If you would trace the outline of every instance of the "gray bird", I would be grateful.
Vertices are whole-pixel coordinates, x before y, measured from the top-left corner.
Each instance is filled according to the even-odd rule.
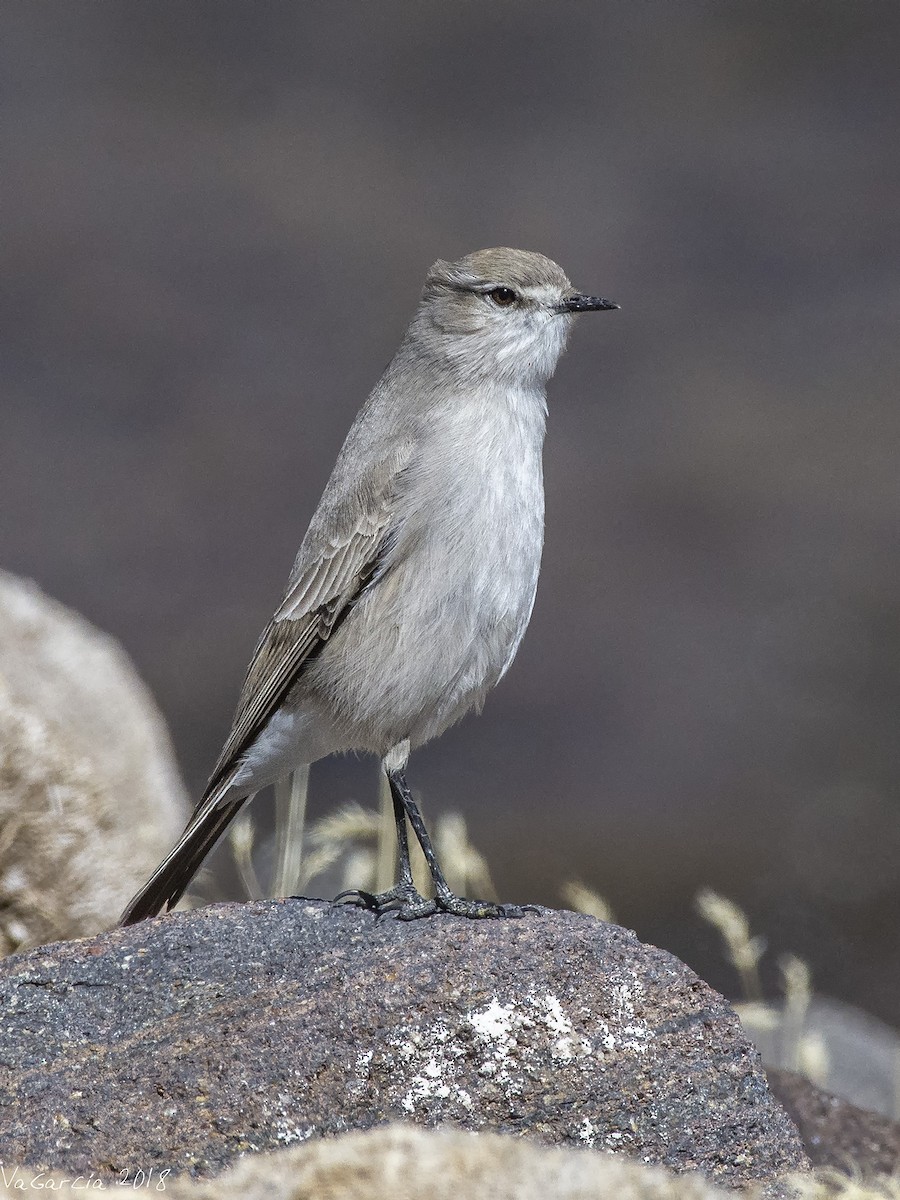
[[[340,898],[407,920],[443,911],[474,918],[520,916],[523,908],[458,898],[447,885],[404,773],[410,753],[477,707],[509,668],[524,633],[534,604],[543,540],[542,450],[546,417],[545,387],[565,346],[575,313],[618,308],[608,300],[575,292],[559,265],[537,253],[497,247],[431,266],[416,313],[394,357],[352,425],[291,571],[286,592],[253,654],[228,738],[203,795],[177,845],[130,903],[120,921],[131,924],[173,906],[247,797],[300,767],[339,751],[364,751],[379,755],[390,785],[399,847],[399,882],[385,894],[345,893]],[[434,884],[434,899],[424,898],[413,885],[407,838],[407,819],[424,852]]]

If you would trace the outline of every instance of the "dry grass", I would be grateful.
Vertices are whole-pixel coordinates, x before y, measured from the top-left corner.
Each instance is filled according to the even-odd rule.
[[[276,789],[276,841],[275,864],[269,881],[264,885],[255,866],[256,828],[249,806],[233,823],[229,837],[234,860],[247,897],[280,896],[300,893],[325,872],[337,865],[341,873],[341,887],[377,892],[389,889],[396,880],[397,852],[393,808],[386,778],[379,770],[378,808],[369,809],[355,803],[345,805],[311,824],[306,823],[307,767]],[[431,820],[434,845],[452,889],[488,900],[496,900],[496,892],[485,858],[470,841],[464,818],[457,812],[447,812]],[[411,839],[411,858],[414,878],[420,891],[429,895],[431,886],[427,865],[418,845]]]
[[[734,903],[710,889],[703,889],[696,898],[696,908],[721,934],[726,956],[737,972],[744,999],[735,1005],[749,1036],[754,1040],[762,1033],[776,1035],[779,1052],[776,1061],[767,1064],[801,1072],[819,1086],[827,1080],[830,1066],[827,1046],[818,1032],[807,1029],[807,1019],[813,995],[811,972],[807,963],[793,954],[783,955],[779,960],[785,1000],[780,1004],[763,1000],[759,966],[766,949],[766,939],[752,935],[746,914]]]

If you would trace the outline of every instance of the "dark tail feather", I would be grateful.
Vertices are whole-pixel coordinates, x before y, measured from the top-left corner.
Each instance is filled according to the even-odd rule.
[[[130,902],[121,916],[119,924],[123,926],[130,925],[158,914],[164,906],[170,909],[176,904],[191,881],[205,858],[248,797],[244,796],[236,799],[202,804],[189,822],[179,842],[146,883]]]

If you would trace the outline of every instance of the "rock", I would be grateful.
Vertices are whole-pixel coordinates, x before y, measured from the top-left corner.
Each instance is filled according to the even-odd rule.
[[[428,1131],[405,1126],[389,1126],[380,1129],[314,1141],[292,1149],[248,1156],[219,1176],[205,1181],[137,1173],[120,1181],[131,1182],[139,1193],[164,1189],[167,1200],[489,1200],[636,1200],[727,1200],[730,1195],[695,1173],[679,1176],[618,1156],[591,1151],[538,1146],[523,1139],[483,1133],[477,1136],[452,1130]],[[16,1176],[23,1186],[4,1194],[20,1196],[32,1180],[28,1172],[20,1171]],[[47,1177],[34,1182],[48,1189]]]
[[[771,1069],[767,1072],[771,1088],[799,1129],[812,1164],[846,1170],[850,1165],[862,1175],[887,1174],[900,1175],[900,1124],[880,1114],[866,1110],[817,1087],[802,1076],[790,1071]]]
[[[0,962],[0,1002],[6,1015],[0,1034],[0,1162],[86,1173],[159,1168],[214,1173],[240,1155],[397,1120],[523,1135],[543,1143],[611,1149],[678,1171],[698,1170],[729,1187],[769,1179],[807,1164],[797,1132],[770,1093],[756,1054],[729,1005],[673,956],[640,943],[632,933],[583,915],[545,910],[519,920],[474,922],[444,915],[408,924],[345,906],[298,899],[221,905],[175,914],[77,943],[47,947]]]
[[[3,865],[0,874],[0,953],[50,940],[94,933],[114,922],[127,900],[172,845],[187,816],[188,805],[164,723],[153,700],[119,644],[46,596],[34,585],[0,571],[0,845]]]

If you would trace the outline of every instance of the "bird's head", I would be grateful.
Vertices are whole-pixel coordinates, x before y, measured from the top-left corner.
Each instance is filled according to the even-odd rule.
[[[446,357],[459,373],[537,384],[549,379],[564,348],[574,316],[581,312],[616,309],[617,303],[575,291],[559,265],[541,254],[506,248],[494,248],[474,252],[453,263],[438,260],[428,272],[415,325],[419,336],[425,339],[431,351]]]

